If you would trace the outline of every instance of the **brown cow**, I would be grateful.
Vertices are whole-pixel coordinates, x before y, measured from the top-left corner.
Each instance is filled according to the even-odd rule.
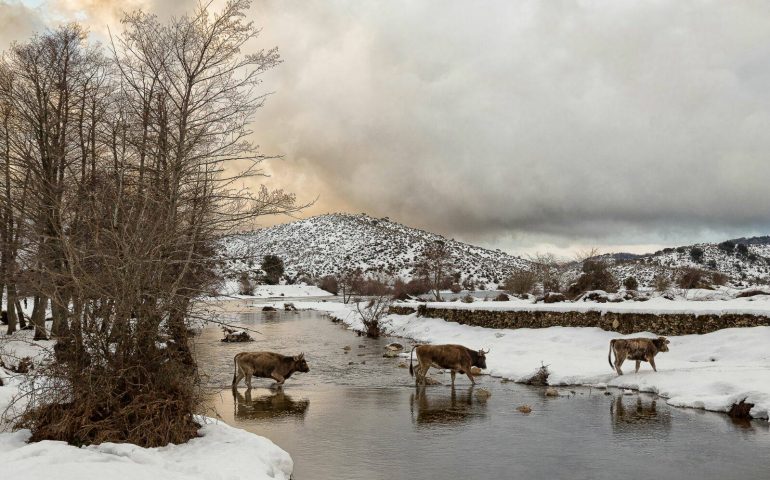
[[[486,368],[485,356],[490,351],[478,350],[479,351],[472,350],[460,345],[415,345],[410,353],[410,362],[409,369],[410,375],[415,376],[412,361],[412,355],[416,349],[419,364],[417,370],[416,383],[421,376],[424,380],[430,367],[435,366],[439,368],[451,370],[451,374],[452,386],[454,386],[456,373],[466,374],[475,386],[475,381],[470,368],[474,366],[484,369]]]
[[[611,339],[608,357],[609,365],[616,370],[619,376],[623,374],[621,367],[626,358],[636,361],[635,373],[638,373],[641,361],[645,361],[650,363],[654,371],[657,372],[654,358],[657,353],[669,351],[668,344],[671,342],[665,337],[661,336],[655,339],[647,338],[617,339]],[[612,358],[613,350],[615,355],[615,361],[613,366]]]
[[[293,373],[298,372],[309,372],[309,368],[307,363],[304,358],[304,353],[294,356],[286,356],[272,352],[241,352],[234,356],[234,365],[235,369],[232,383],[232,387],[236,388],[241,379],[245,377],[247,387],[251,390],[251,377],[256,376],[262,378],[273,378],[279,387],[283,385],[286,379],[290,378]]]

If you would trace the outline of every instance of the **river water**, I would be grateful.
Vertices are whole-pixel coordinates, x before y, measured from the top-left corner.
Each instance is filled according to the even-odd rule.
[[[394,340],[409,346],[408,340],[390,338],[370,339],[360,337],[317,312],[244,312],[229,313],[220,319],[260,331],[253,343],[230,344],[220,342],[222,335],[218,326],[206,326],[196,343],[196,352],[210,392],[208,416],[218,415],[229,424],[265,436],[290,453],[295,463],[294,480],[357,479],[596,479],[770,479],[770,435],[767,422],[735,423],[722,414],[669,407],[664,400],[645,394],[622,395],[619,391],[561,387],[563,398],[545,398],[543,389],[508,383],[486,376],[479,376],[474,390],[466,377],[458,375],[455,390],[449,386],[449,375],[432,372],[432,377],[446,384],[416,389],[407,369],[397,367],[403,360],[382,357],[384,346]],[[253,378],[254,389],[248,393],[243,383],[235,396],[229,387],[233,373],[232,357],[238,352],[264,350],[295,354],[304,350],[311,372],[292,376],[281,391],[269,388],[272,380]],[[532,406],[531,414],[519,413],[515,407],[525,404]],[[477,393],[482,388],[492,393],[488,399]]]

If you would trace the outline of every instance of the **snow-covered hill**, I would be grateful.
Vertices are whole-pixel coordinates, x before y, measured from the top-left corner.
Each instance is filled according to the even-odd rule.
[[[227,273],[232,276],[244,270],[253,271],[258,268],[264,255],[273,254],[278,256],[284,261],[287,275],[293,278],[305,276],[316,279],[348,269],[360,267],[367,274],[375,275],[380,273],[408,280],[412,278],[415,260],[426,245],[436,240],[446,241],[452,256],[455,270],[461,274],[461,282],[469,278],[476,286],[495,287],[514,270],[525,268],[529,265],[528,261],[497,250],[490,250],[455,241],[429,232],[408,227],[385,218],[377,219],[361,214],[327,214],[272,227],[230,236],[224,240]]]
[[[612,265],[610,269],[619,281],[630,276],[635,277],[641,286],[650,286],[654,277],[659,274],[665,274],[674,279],[678,272],[685,268],[696,268],[710,272],[719,272],[727,275],[729,283],[736,286],[763,284],[770,282],[770,237],[754,237],[737,239],[719,243],[704,243],[674,248],[667,248],[657,252],[645,255],[634,255],[612,254],[600,256]],[[574,265],[569,273],[573,276],[577,276],[579,265]]]

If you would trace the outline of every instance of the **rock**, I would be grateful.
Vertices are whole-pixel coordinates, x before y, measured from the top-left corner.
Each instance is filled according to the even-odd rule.
[[[733,404],[728,414],[731,418],[736,419],[751,419],[753,418],[750,414],[751,409],[754,407],[754,403],[747,403],[744,399],[737,403]]]
[[[550,292],[543,297],[543,302],[548,304],[553,303],[562,302],[566,300],[566,296],[560,293]]]
[[[361,353],[357,354],[357,356],[364,356],[367,354],[365,353]]]
[[[250,342],[254,341],[252,337],[245,331],[240,331],[242,332],[237,332],[227,333],[224,338],[221,339],[222,342],[231,343],[246,342]]]
[[[396,351],[401,351],[405,348],[402,344],[398,343],[391,343],[385,346],[385,348],[389,350]]]
[[[292,303],[285,303],[284,306],[284,310],[287,311],[297,311],[297,310],[296,306]]]
[[[443,384],[439,381],[431,377],[425,377],[424,381],[424,385],[441,385]]]
[[[606,396],[610,396],[613,394],[609,391],[605,391],[604,394]]]
[[[399,368],[404,368],[404,369],[408,368],[408,366],[405,362],[401,362],[396,366]]]
[[[522,405],[518,407],[517,406],[516,410],[522,413],[529,414],[527,413],[531,413],[532,409],[529,405]]]
[[[349,364],[347,365],[353,365],[356,363],[352,361],[351,361],[347,363]]]
[[[552,387],[550,387],[546,389],[544,393],[546,397],[556,397],[560,396],[559,391]]]
[[[386,350],[383,355],[383,357],[388,358],[395,358],[399,356],[399,352],[397,351],[390,350]]]
[[[278,310],[274,307],[269,305],[267,305],[262,308],[263,313],[264,312],[274,312]]]
[[[493,301],[510,301],[510,297],[506,294],[505,293],[501,293],[494,297]]]
[[[359,343],[358,348],[366,348],[366,345],[360,344]]]
[[[633,395],[634,393],[634,391],[629,389],[625,389],[624,391],[623,389],[623,395]]]
[[[481,389],[476,390],[476,395],[478,399],[484,401],[491,397],[492,395],[490,391],[484,388],[479,388]]]
[[[348,345],[344,347],[343,346],[343,350],[348,351],[350,351],[352,347]]]
[[[365,365],[366,363],[365,359],[364,361],[361,362],[362,365]]]

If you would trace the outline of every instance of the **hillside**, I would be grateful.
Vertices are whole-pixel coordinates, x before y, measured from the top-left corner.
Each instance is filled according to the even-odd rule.
[[[495,250],[490,250],[447,239],[439,235],[405,226],[387,219],[377,219],[361,214],[328,214],[227,237],[224,241],[226,256],[226,274],[233,276],[242,271],[258,269],[263,256],[269,254],[278,255],[285,263],[287,276],[294,278],[305,276],[316,279],[351,268],[360,268],[366,273],[391,275],[407,280],[412,278],[412,267],[424,246],[436,240],[447,241],[456,271],[460,273],[461,281],[470,280],[477,286],[495,287],[515,269],[527,268],[529,261]]]
[[[647,255],[635,255],[609,254],[600,256],[611,265],[611,271],[620,281],[629,276],[635,277],[641,286],[650,286],[654,277],[659,274],[665,274],[674,278],[677,271],[688,267],[723,273],[729,277],[728,283],[738,286],[765,284],[770,280],[770,237],[753,237],[730,240],[720,243],[702,243],[674,248],[667,248]],[[568,273],[567,277],[577,277],[579,269],[579,265],[573,265]]]

